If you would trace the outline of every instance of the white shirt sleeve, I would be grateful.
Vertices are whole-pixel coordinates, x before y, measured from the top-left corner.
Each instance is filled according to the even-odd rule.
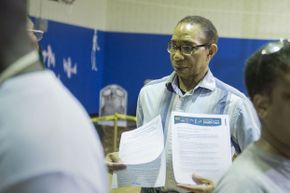
[[[103,193],[107,191],[107,187],[102,187],[102,179],[96,180],[93,186],[90,182],[79,176],[73,176],[61,173],[52,173],[47,175],[37,176],[29,179],[18,183],[8,188],[0,193]],[[98,184],[98,186],[95,185]]]

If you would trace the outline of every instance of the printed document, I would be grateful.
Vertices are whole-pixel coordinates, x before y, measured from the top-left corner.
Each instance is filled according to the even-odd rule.
[[[125,170],[118,171],[116,172],[117,176],[113,176],[112,187],[133,186],[148,187],[159,187],[164,186],[165,182],[165,162],[163,154],[164,144],[164,138],[162,125],[160,115],[148,123],[134,130],[122,133],[120,141],[119,156],[123,163],[127,166]]]
[[[192,174],[211,179],[216,183],[229,167],[231,164],[231,151],[230,138],[229,119],[227,115],[192,114],[176,112],[173,112],[171,120],[172,134],[172,144],[173,164],[173,168],[175,179],[178,183],[195,185],[192,179]]]
[[[195,184],[192,179],[192,174],[211,179],[216,183],[231,164],[231,149],[230,140],[229,119],[227,115],[192,114],[177,112],[173,112],[171,118],[170,129],[172,129],[172,156],[174,176],[177,183],[188,184]],[[127,166],[125,170],[116,171],[113,176],[112,188],[127,186],[152,187],[162,187],[165,185],[166,171],[166,162],[164,146],[164,135],[160,115],[146,124],[134,130],[123,133],[120,140],[119,156],[123,163]]]

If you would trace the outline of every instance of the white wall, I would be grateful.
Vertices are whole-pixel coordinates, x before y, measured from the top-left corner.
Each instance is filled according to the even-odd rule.
[[[91,28],[95,28],[105,30],[106,21],[106,17],[107,1],[105,0],[77,0],[71,5],[66,5],[59,3],[47,0],[29,0],[29,14],[32,16],[40,17],[51,20],[55,21]]]
[[[289,24],[290,18],[290,0],[220,0],[216,1],[212,0],[108,0],[107,19],[107,25],[106,29],[110,31],[115,31],[138,32],[153,33],[170,34],[178,20],[187,15],[200,15],[211,19],[218,29],[220,36],[227,37],[246,38],[269,39],[283,37],[290,37],[290,28]]]
[[[109,31],[133,32],[167,34],[171,34],[174,27],[178,20],[187,15],[201,15],[211,19],[218,29],[220,36],[227,37],[264,39],[276,39],[282,37],[286,37],[290,38],[290,28],[289,24],[290,18],[290,0],[220,0],[216,1],[212,0],[76,0],[73,5],[67,6],[46,0],[30,0],[30,4],[29,11],[32,16],[39,16],[56,21]]]

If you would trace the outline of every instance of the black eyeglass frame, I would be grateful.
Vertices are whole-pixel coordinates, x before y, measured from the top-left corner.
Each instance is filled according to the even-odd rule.
[[[174,43],[171,39],[168,43],[167,48],[168,53],[172,54],[176,53],[177,50],[181,50],[179,51],[184,55],[191,55],[196,51],[197,51],[198,48],[203,47],[208,47],[212,44],[210,43],[208,43],[199,45],[195,45],[195,46],[187,44],[183,44],[178,46],[175,44],[175,48],[173,48],[172,44]],[[184,50],[185,45],[187,47],[191,47],[190,51],[188,53],[184,51],[185,49]],[[172,50],[173,49],[175,50]]]

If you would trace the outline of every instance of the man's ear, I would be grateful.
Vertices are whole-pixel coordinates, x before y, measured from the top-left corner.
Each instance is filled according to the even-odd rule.
[[[209,48],[209,51],[208,56],[211,58],[215,55],[218,50],[218,46],[215,44],[211,44]]]
[[[257,113],[261,120],[264,120],[267,116],[269,104],[269,97],[265,95],[260,94],[256,94],[256,96],[255,94],[252,101],[257,112]]]

